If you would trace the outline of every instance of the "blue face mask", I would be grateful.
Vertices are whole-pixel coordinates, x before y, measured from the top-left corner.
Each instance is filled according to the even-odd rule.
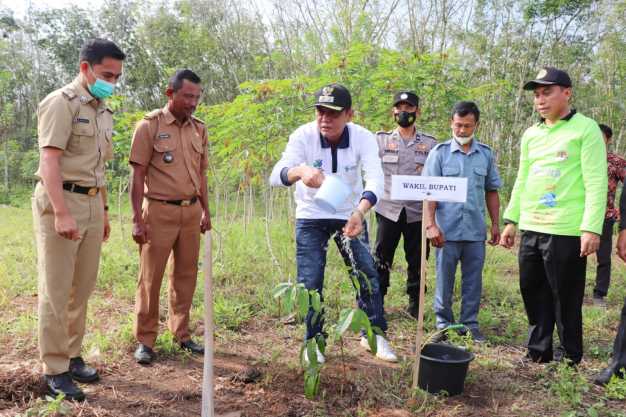
[[[105,99],[112,95],[115,89],[115,85],[106,81],[100,79],[96,77],[92,69],[92,73],[96,79],[95,83],[88,86],[89,91],[95,98],[100,99]]]

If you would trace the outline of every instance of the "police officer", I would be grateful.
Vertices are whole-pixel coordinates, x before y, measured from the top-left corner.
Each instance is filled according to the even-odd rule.
[[[153,349],[157,337],[159,322],[159,292],[168,259],[172,253],[173,264],[169,285],[169,328],[182,348],[193,353],[204,354],[204,348],[191,340],[189,329],[189,315],[197,277],[200,235],[211,228],[207,197],[206,171],[208,162],[207,147],[207,131],[203,122],[192,115],[200,99],[202,91],[200,78],[190,69],[176,71],[170,80],[166,92],[168,103],[164,108],[150,112],[138,124],[133,136],[129,161],[132,168],[132,177],[130,195],[133,212],[133,238],[140,248],[139,281],[136,296],[136,317],[135,335],[139,343],[134,355],[139,364],[149,364],[156,358]]]
[[[108,239],[110,230],[107,212],[107,198],[105,180],[105,162],[113,157],[112,136],[112,112],[103,100],[111,95],[121,74],[125,55],[113,42],[102,39],[92,39],[85,43],[79,54],[79,75],[69,84],[51,93],[38,106],[38,139],[40,150],[40,162],[36,175],[39,179],[34,192],[32,206],[38,258],[38,289],[39,347],[46,386],[51,395],[64,394],[67,399],[84,400],[84,393],[74,382],[93,382],[100,379],[96,370],[86,365],[81,357],[81,347],[84,334],[88,299],[95,286],[99,264],[101,244]]]
[[[389,132],[379,131],[376,136],[385,176],[385,188],[384,195],[375,207],[378,229],[375,250],[376,265],[380,278],[380,284],[383,301],[390,284],[390,273],[396,248],[402,234],[404,241],[405,257],[408,265],[406,291],[409,297],[408,311],[411,316],[417,317],[419,302],[420,272],[421,253],[422,203],[415,201],[398,201],[390,199],[391,183],[391,175],[420,175],[429,152],[437,143],[435,138],[416,130],[415,123],[420,114],[419,99],[415,92],[404,90],[398,92],[393,98],[392,114],[399,127]]]

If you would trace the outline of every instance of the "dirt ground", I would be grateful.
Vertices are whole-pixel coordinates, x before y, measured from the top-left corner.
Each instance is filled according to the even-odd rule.
[[[520,359],[524,351],[519,347],[497,345],[477,349],[477,358],[483,358],[479,365],[476,360],[471,364],[464,394],[451,398],[427,396],[412,398],[408,395],[411,378],[411,338],[396,341],[398,353],[406,359],[397,364],[381,363],[360,348],[356,337],[346,338],[344,349],[346,360],[342,362],[340,347],[334,346],[328,354],[328,362],[322,371],[320,394],[316,401],[306,400],[303,391],[303,377],[297,359],[301,341],[296,336],[295,327],[274,319],[252,319],[237,334],[237,339],[223,344],[218,337],[215,358],[215,391],[216,411],[218,415],[230,416],[232,412],[240,412],[242,417],[356,416],[360,417],[455,416],[472,417],[561,415],[557,405],[553,408],[554,414],[541,402],[540,391],[534,392],[532,387],[541,386],[540,365],[525,364]],[[84,403],[72,404],[75,417],[184,417],[200,415],[203,358],[180,353],[161,355],[153,365],[145,367],[134,363],[130,345],[117,360],[95,361],[102,377],[98,383],[82,386],[88,398]],[[0,416],[14,416],[31,407],[43,392],[35,346],[20,344],[19,350],[5,339],[0,346]],[[589,395],[602,394],[599,390]]]

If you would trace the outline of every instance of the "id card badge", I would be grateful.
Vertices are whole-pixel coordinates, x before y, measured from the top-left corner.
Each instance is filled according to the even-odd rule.
[[[398,163],[399,157],[399,155],[397,154],[384,154],[382,158],[382,162],[385,163]]]

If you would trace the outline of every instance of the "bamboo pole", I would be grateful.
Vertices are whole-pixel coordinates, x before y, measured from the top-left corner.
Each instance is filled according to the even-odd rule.
[[[419,372],[421,353],[421,347],[423,336],[424,299],[425,297],[425,287],[427,276],[427,264],[426,253],[427,243],[425,226],[426,222],[426,207],[429,201],[425,200],[422,203],[422,214],[421,237],[421,251],[420,274],[420,290],[417,329],[415,343],[415,357],[413,375],[413,382],[412,387],[414,392],[418,386]]]
[[[204,343],[205,347],[203,376],[202,399],[202,417],[214,417],[214,403],[213,372],[214,331],[213,324],[213,304],[212,271],[212,246],[211,231],[206,231],[205,236],[204,269]]]

